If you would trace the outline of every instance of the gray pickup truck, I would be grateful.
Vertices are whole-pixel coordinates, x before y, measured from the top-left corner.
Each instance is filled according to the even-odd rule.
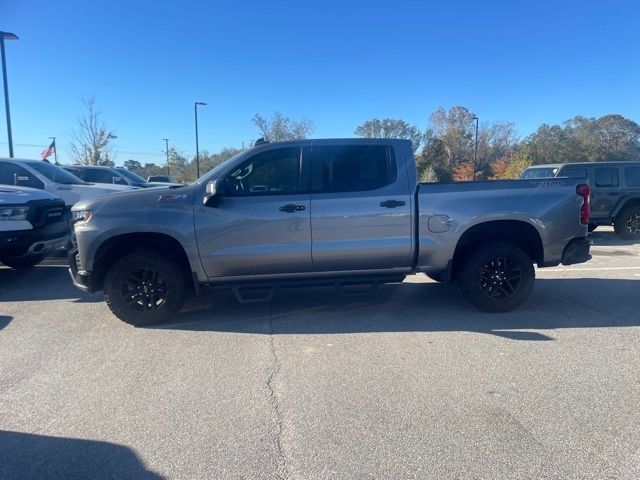
[[[419,184],[411,142],[403,140],[350,139],[346,140],[311,140],[260,144],[229,159],[189,186],[128,192],[77,203],[72,210],[78,249],[69,255],[71,277],[78,288],[90,292],[103,290],[112,313],[129,324],[144,325],[165,321],[180,309],[189,291],[200,292],[205,286],[231,288],[241,301],[268,300],[277,286],[336,285],[345,295],[379,283],[400,282],[408,275],[423,272],[438,282],[458,282],[465,297],[484,311],[506,312],[522,304],[532,292],[535,275],[533,264],[543,267],[584,262],[590,259],[588,234],[589,188],[584,180],[570,178],[446,184]]]

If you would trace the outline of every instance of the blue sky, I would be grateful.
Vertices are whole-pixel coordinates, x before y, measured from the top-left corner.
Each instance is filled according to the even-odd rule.
[[[295,118],[309,117],[316,124],[315,137],[349,137],[360,123],[372,117],[400,118],[426,129],[429,113],[440,106],[466,105],[484,121],[514,121],[521,136],[532,132],[541,122],[556,123],[579,114],[591,117],[616,112],[640,122],[640,2],[628,0],[577,1],[347,1],[156,1],[0,0],[0,29],[18,34],[21,40],[6,43],[15,150],[16,156],[36,157],[52,135],[57,137],[62,161],[72,161],[65,149],[82,108],[79,97],[94,95],[108,125],[119,135],[114,146],[118,164],[130,158],[144,162],[163,162],[164,136],[181,152],[194,154],[193,102],[199,100],[209,103],[199,111],[201,148],[215,151],[224,146],[238,146],[259,136],[250,118],[257,112],[269,115],[276,110]],[[8,155],[4,114],[0,118],[0,156]]]

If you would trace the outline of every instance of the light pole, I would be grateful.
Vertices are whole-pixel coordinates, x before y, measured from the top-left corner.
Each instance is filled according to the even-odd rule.
[[[13,146],[10,113],[9,98],[7,76],[4,40],[19,40],[16,34],[0,31],[0,42],[1,58],[3,77],[5,106],[9,149],[9,157],[13,158],[14,155],[13,150]]]
[[[471,120],[475,120],[476,124],[475,129],[475,138],[474,157],[473,179],[474,183],[476,181],[477,159],[478,137],[478,117],[474,115]]]
[[[199,154],[198,135],[198,112],[197,108],[199,105],[204,106],[208,105],[207,104],[203,102],[195,102],[194,106],[195,120],[196,145],[196,158],[197,178],[201,177],[200,176]]]
[[[167,138],[162,139],[165,141],[166,160],[167,166],[167,173],[168,177],[170,175],[169,166],[169,160],[168,143],[169,139]]]

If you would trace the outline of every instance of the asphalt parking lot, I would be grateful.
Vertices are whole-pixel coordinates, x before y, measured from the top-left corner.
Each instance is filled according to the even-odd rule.
[[[434,284],[421,276],[397,286],[384,286],[374,298],[342,298],[329,288],[281,290],[271,304],[238,305],[229,293],[219,293],[196,300],[170,324],[138,330],[113,318],[100,295],[84,295],[72,286],[62,258],[52,258],[30,271],[19,272],[0,267],[0,478],[206,478],[367,479],[372,478],[495,479],[544,478],[573,479],[640,479],[640,245],[619,240],[609,229],[595,232],[594,260],[586,264],[540,270],[534,294],[525,306],[505,316],[481,313],[464,303],[455,286]]]

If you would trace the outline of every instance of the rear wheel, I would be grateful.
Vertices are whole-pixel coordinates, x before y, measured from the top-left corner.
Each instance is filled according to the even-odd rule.
[[[592,232],[596,230],[598,227],[598,225],[593,223],[589,223],[588,226],[588,232]]]
[[[4,264],[9,267],[15,269],[27,269],[32,267],[40,263],[46,258],[47,254],[40,254],[38,255],[34,255],[23,257],[5,258],[0,260]]]
[[[111,310],[120,320],[135,326],[145,326],[160,323],[168,320],[180,310],[186,297],[186,279],[179,264],[171,259],[153,252],[133,252],[117,260],[106,275],[104,290],[106,302]]]
[[[615,232],[624,239],[632,240],[636,240],[640,239],[640,206],[634,206],[636,207],[631,207],[623,211],[616,219],[614,225]]]
[[[535,279],[535,273],[532,261],[522,249],[510,243],[497,242],[480,246],[466,258],[462,266],[460,287],[466,299],[482,310],[490,312],[506,312],[514,309],[526,301],[532,292]]]

